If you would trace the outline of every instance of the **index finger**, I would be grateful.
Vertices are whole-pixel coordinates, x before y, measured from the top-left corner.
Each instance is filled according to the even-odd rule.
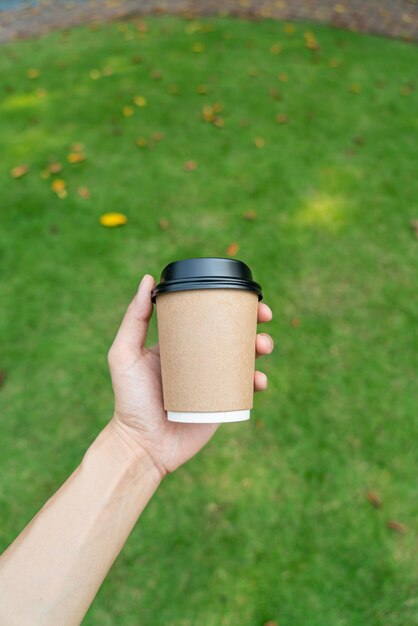
[[[273,314],[270,308],[267,304],[263,303],[259,303],[258,307],[258,311],[257,322],[259,323],[268,322],[272,320]]]

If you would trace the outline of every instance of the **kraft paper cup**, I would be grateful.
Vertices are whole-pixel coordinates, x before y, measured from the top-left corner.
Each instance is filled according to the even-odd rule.
[[[262,298],[261,286],[253,281],[250,269],[243,263],[234,259],[203,258],[178,261],[170,264],[163,271],[160,282],[153,291],[153,299],[156,303],[161,365],[164,406],[170,421],[193,423],[208,423],[242,421],[250,418],[250,411],[253,405],[253,389],[258,301]]]

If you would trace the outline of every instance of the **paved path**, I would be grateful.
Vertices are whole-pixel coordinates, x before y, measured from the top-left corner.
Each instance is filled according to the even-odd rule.
[[[261,17],[290,20],[307,20],[330,24],[341,28],[402,38],[411,41],[418,41],[418,0],[167,0],[90,0],[80,1],[44,0],[32,7],[2,10],[0,1],[0,42],[5,42],[20,38],[40,35],[54,28],[66,28],[88,22],[106,21],[138,15],[165,13],[189,16],[226,14],[243,16],[252,19]],[[14,0],[18,5],[20,0]]]

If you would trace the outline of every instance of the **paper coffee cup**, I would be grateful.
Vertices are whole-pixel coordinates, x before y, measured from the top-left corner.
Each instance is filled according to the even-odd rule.
[[[196,423],[229,422],[249,419],[253,401],[253,389],[258,301],[263,297],[260,285],[252,280],[251,270],[239,260],[218,258],[197,258],[178,261],[170,264],[163,270],[160,282],[153,290],[152,298],[156,303],[161,365],[164,406],[170,421]]]

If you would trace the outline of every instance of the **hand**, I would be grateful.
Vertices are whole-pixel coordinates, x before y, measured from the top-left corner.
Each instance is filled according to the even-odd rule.
[[[109,352],[108,357],[115,398],[115,412],[110,424],[118,435],[131,447],[144,449],[151,456],[162,476],[173,471],[199,451],[211,439],[219,424],[186,424],[169,422],[163,406],[159,344],[146,349],[145,344],[149,322],[153,312],[153,305],[150,294],[156,282],[151,275],[145,275],[140,284],[137,293],[128,308],[117,335]],[[256,338],[256,356],[272,353],[273,341],[267,333],[259,333]],[[267,376],[256,370],[254,377],[254,391],[264,391],[267,387]],[[272,312],[266,304],[260,303],[258,309],[258,322],[269,322],[272,318]]]

